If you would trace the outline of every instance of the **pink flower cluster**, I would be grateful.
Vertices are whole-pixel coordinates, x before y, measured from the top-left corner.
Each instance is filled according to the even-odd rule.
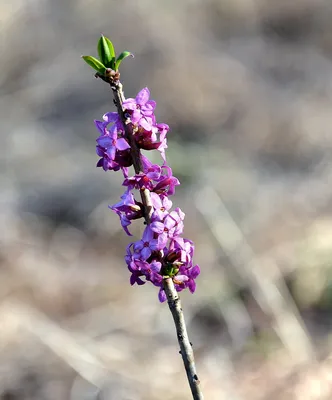
[[[141,285],[148,281],[159,288],[159,299],[162,303],[166,298],[162,283],[164,277],[171,277],[178,292],[187,288],[193,293],[196,287],[195,280],[200,272],[199,266],[193,264],[194,245],[192,241],[182,238],[185,214],[178,207],[171,211],[172,203],[169,197],[175,194],[175,186],[180,184],[179,180],[173,176],[171,168],[167,164],[165,154],[167,146],[166,136],[169,129],[168,125],[157,123],[154,113],[156,102],[149,99],[150,95],[148,88],[143,88],[134,99],[130,98],[122,102],[126,117],[129,119],[137,148],[147,150],[158,150],[163,160],[163,165],[152,164],[146,157],[141,154],[142,172],[129,177],[129,168],[133,163],[130,146],[126,139],[124,127],[120,117],[117,113],[108,113],[103,116],[103,121],[94,121],[100,135],[97,139],[96,153],[101,157],[97,165],[105,170],[122,170],[124,177],[123,185],[126,189],[119,202],[109,207],[119,216],[121,224],[126,233],[131,236],[128,227],[132,221],[144,217],[144,207],[142,203],[134,198],[133,190],[149,189],[153,207],[153,212],[149,223],[146,227],[141,240],[128,244],[125,258],[128,268],[131,273],[130,283]]]

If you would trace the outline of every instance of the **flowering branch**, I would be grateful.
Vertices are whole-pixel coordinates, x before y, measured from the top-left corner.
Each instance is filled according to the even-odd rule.
[[[141,160],[140,151],[136,144],[134,138],[134,134],[132,124],[130,124],[130,120],[126,119],[125,113],[123,109],[123,103],[125,100],[121,82],[117,79],[118,80],[111,80],[110,85],[113,92],[114,97],[114,101],[116,106],[125,130],[125,136],[130,146],[134,169],[136,174],[143,172],[143,168]],[[140,188],[140,193],[141,197],[144,207],[144,215],[146,223],[149,224],[153,211],[153,207],[149,190],[145,188]]]
[[[167,148],[166,135],[169,129],[168,125],[156,123],[154,112],[157,103],[149,99],[150,93],[147,88],[142,89],[134,99],[125,99],[118,69],[121,61],[132,53],[124,52],[116,59],[112,43],[102,35],[98,44],[98,51],[101,61],[89,56],[83,56],[84,60],[97,71],[96,76],[109,84],[113,92],[117,113],[108,113],[103,116],[103,121],[94,121],[100,133],[97,142],[97,154],[101,157],[97,165],[105,170],[122,170],[124,178],[123,184],[127,189],[120,202],[110,207],[120,218],[121,225],[127,234],[131,236],[128,228],[132,220],[144,217],[146,226],[141,240],[129,244],[125,258],[128,268],[131,273],[130,283],[141,285],[150,282],[159,288],[159,299],[162,303],[167,299],[173,318],[183,361],[194,400],[203,400],[195,367],[193,350],[189,339],[178,293],[187,287],[193,293],[196,287],[195,280],[200,272],[198,265],[193,265],[194,244],[189,240],[182,238],[184,213],[178,208],[168,213],[173,203],[167,198],[175,193],[175,187],[181,183],[172,174],[172,170],[166,163],[165,150]],[[141,154],[140,149],[160,151],[163,162],[162,166],[153,164]],[[132,189],[139,190],[142,203],[134,199]],[[129,177],[129,166],[134,166],[135,176]]]

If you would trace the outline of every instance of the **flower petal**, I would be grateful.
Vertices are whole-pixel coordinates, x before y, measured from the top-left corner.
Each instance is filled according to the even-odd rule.
[[[96,140],[98,144],[102,147],[107,148],[113,145],[113,139],[111,137],[104,135],[105,136],[101,136]]]
[[[164,197],[162,201],[163,205],[163,207],[166,209],[164,210],[169,210],[172,206],[172,202],[168,197]]]
[[[126,140],[122,138],[119,138],[116,142],[116,148],[121,151],[125,150],[130,148],[130,146]]]
[[[162,200],[161,200],[159,195],[157,193],[151,192],[151,197],[152,203],[155,209],[160,209],[162,206]]]
[[[137,242],[134,245],[134,251],[137,252],[138,252],[143,249],[144,245],[144,242],[141,240]]]
[[[157,261],[153,261],[150,265],[151,272],[152,271],[158,273],[160,272],[161,268],[161,263]]]
[[[141,119],[141,113],[139,109],[134,109],[132,115],[131,114],[130,119],[133,124],[137,124]]]
[[[191,278],[187,284],[188,287],[190,292],[193,293],[195,292],[196,288],[196,282],[192,279]]]
[[[109,113],[105,113],[103,116],[104,121],[108,124],[112,122],[116,122],[119,118],[119,116],[117,112],[107,112]]]
[[[143,249],[141,251],[142,258],[146,260],[147,259],[150,257],[152,252],[150,248],[148,247],[143,247]]]
[[[149,242],[153,239],[154,233],[150,228],[151,227],[147,226],[144,231],[142,238],[143,241],[145,242]]]
[[[116,159],[115,158],[116,151],[116,147],[114,146],[112,146],[108,148],[106,152],[106,153],[110,158],[112,160]]]
[[[100,131],[101,135],[104,135],[105,133],[105,123],[103,121],[95,120],[94,122],[97,129]]]
[[[190,273],[190,277],[193,279],[195,279],[200,273],[200,269],[198,265],[196,265],[191,269]]]
[[[160,247],[160,246],[157,239],[152,239],[150,242],[150,249],[153,251],[157,251],[162,249],[162,247]]]
[[[168,236],[166,232],[162,232],[158,237],[158,245],[159,249],[163,249],[166,245],[168,240]]]
[[[182,282],[187,282],[189,279],[187,275],[177,275],[173,278],[177,281]]]
[[[161,234],[164,230],[164,224],[162,222],[156,221],[152,223],[151,223],[150,227],[152,231],[157,232],[155,233]]]
[[[165,289],[160,288],[158,295],[159,300],[161,303],[166,301],[166,294],[164,290]]]
[[[149,110],[153,111],[156,107],[156,101],[152,100],[148,100],[150,101],[147,101],[144,107],[144,108],[146,111]]]
[[[152,130],[153,126],[151,122],[146,118],[145,119],[144,117],[139,119],[139,125],[144,129],[149,132]]]
[[[137,104],[141,105],[145,105],[147,101],[148,101],[150,96],[150,92],[148,88],[146,87],[145,87],[137,94],[136,99],[135,98]]]
[[[164,226],[169,230],[171,230],[176,224],[177,223],[174,218],[172,218],[171,214],[167,216],[166,217],[164,221]]]
[[[123,103],[123,108],[126,110],[135,110],[136,108],[136,104],[135,99],[131,98],[126,99]]]

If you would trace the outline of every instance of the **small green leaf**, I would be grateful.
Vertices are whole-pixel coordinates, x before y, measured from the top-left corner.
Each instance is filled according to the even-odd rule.
[[[95,58],[91,56],[82,56],[83,60],[90,66],[101,74],[104,75],[106,67],[105,69],[105,67],[100,61]]]
[[[135,56],[131,53],[127,51],[125,51],[121,53],[117,59],[115,65],[115,71],[117,71],[122,61],[129,56],[133,57]]]
[[[115,60],[115,51],[112,42],[107,38],[102,35],[98,42],[97,50],[98,50],[99,57],[101,61],[106,67],[106,68],[110,68],[114,69],[115,65],[114,66]]]

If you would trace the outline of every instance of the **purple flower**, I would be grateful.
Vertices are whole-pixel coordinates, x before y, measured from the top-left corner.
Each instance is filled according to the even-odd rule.
[[[139,148],[146,150],[151,150],[156,149],[160,152],[164,162],[166,161],[165,154],[165,150],[167,147],[167,142],[166,135],[169,129],[168,125],[164,124],[155,124],[154,118],[150,118],[146,117],[148,118],[141,119],[140,124],[135,134],[135,140]],[[144,124],[141,123],[144,121]]]
[[[182,233],[183,227],[183,217],[181,220],[181,214],[177,211],[173,211],[165,217],[163,221],[156,221],[152,222],[150,226],[152,231],[158,234],[158,240],[159,248],[161,249],[165,247],[167,243],[168,239],[171,239],[178,235]]]
[[[187,286],[192,294],[193,293],[194,293],[196,288],[196,284],[195,279],[199,276],[200,272],[200,269],[198,265],[195,265],[194,267],[190,269],[190,271],[188,275],[189,276],[189,280],[187,284]]]
[[[174,250],[172,251],[177,251],[179,255],[179,259],[182,264],[188,267],[192,267],[192,262],[194,251],[194,247],[193,242],[187,239],[184,239],[180,237],[175,237],[177,238],[174,238],[169,248]]]
[[[100,136],[105,135],[107,131],[106,126],[107,128],[107,123],[104,121],[95,120],[94,122],[96,127],[100,133]]]
[[[121,224],[127,235],[132,236],[127,227],[131,224],[131,221],[143,217],[142,208],[142,204],[135,201],[133,194],[128,189],[121,197],[121,201],[109,207],[113,211],[117,213],[120,219]]]
[[[189,268],[181,267],[179,271],[179,274],[184,274],[180,276],[185,276],[188,278],[187,279],[183,281],[184,287],[184,289],[188,287],[191,293],[194,293],[196,288],[196,284],[195,280],[198,276],[200,273],[200,269],[198,265],[194,265],[196,266]],[[178,275],[176,275],[176,278],[178,278]]]
[[[172,207],[172,201],[167,198],[169,197],[162,195],[158,195],[157,193],[151,192],[151,198],[154,209],[154,212],[152,216],[152,220],[155,221],[155,220],[162,221],[167,214],[168,214],[168,210]]]
[[[135,133],[135,140],[139,148],[146,150],[149,150],[158,149],[161,144],[157,137],[158,128],[152,125],[147,126],[143,127],[140,126]]]
[[[134,263],[133,262],[129,268],[129,269],[132,273],[132,274],[130,278],[130,284],[133,285],[136,283],[136,284],[141,285],[145,284],[146,282],[141,279],[141,276],[145,276],[138,269],[136,270],[131,266],[136,267]]]
[[[138,123],[138,129],[144,131],[151,136],[151,139],[154,143],[157,139],[156,133],[159,131],[155,125],[155,118],[154,116],[150,117],[146,116],[145,117],[140,119]]]
[[[163,159],[165,162],[165,150],[167,147],[166,135],[169,129],[168,125],[163,123],[159,124],[156,123],[156,119],[154,113],[153,114],[156,105],[155,101],[149,100],[150,94],[148,88],[143,88],[138,94],[135,99],[131,98],[126,99],[123,103],[123,106],[129,115],[132,124],[136,125],[135,138],[138,147],[142,149],[149,150],[158,149],[161,153]]]
[[[122,169],[124,176],[128,176],[127,167],[132,166],[132,159],[130,151],[130,147],[126,140],[122,137],[123,133],[123,125],[117,113],[108,113],[103,116],[104,121],[95,120],[95,124],[100,134],[100,135],[97,139],[96,153],[101,157],[97,164],[97,167],[102,167],[105,171],[110,170],[119,171],[117,170]],[[113,124],[109,130],[107,127],[111,122]]]
[[[142,240],[139,241],[134,244],[134,253],[135,251],[134,257],[143,260],[147,260],[151,255],[153,251],[161,250],[158,244],[158,240],[154,239],[154,232],[149,228],[151,227],[147,226],[143,234]]]
[[[166,134],[167,134],[169,130],[169,126],[167,124],[161,123],[156,125],[158,129],[159,135],[159,145],[157,149],[161,154],[162,159],[163,157],[164,162],[166,162],[165,150],[169,147],[167,145]]]
[[[141,158],[143,169],[145,174],[141,173],[129,178],[124,180],[123,185],[131,189],[135,189],[146,188],[150,191],[164,196],[169,195],[173,195],[175,191],[175,186],[180,184],[179,180],[173,176],[171,168],[166,165],[160,166],[156,164],[152,164],[146,157],[142,155]]]
[[[123,151],[129,149],[130,147],[126,140],[123,138],[119,138],[118,136],[119,132],[117,126],[115,125],[114,124],[109,133],[99,137],[97,140],[98,145],[106,150],[105,152],[108,157],[112,160],[115,160],[116,151]]]
[[[133,258],[132,254],[132,250],[131,250],[134,244],[135,243],[131,243],[127,246],[126,251],[126,253],[125,260],[127,264],[129,270],[132,274],[130,278],[130,284],[133,285],[136,283],[139,285],[142,285],[146,282],[141,279],[141,277],[145,275],[142,272],[139,264],[137,264]]]
[[[112,170],[117,171],[120,169],[120,165],[116,162],[115,161],[110,159],[106,153],[106,149],[102,148],[101,146],[97,145],[96,147],[96,151],[97,155],[101,157],[98,162],[96,166],[99,167],[101,167],[105,170],[103,171]]]
[[[116,153],[115,160],[111,160],[107,154],[105,149],[97,145],[96,150],[97,154],[101,157],[98,162],[96,166],[101,167],[106,171],[110,170],[117,171],[121,169],[125,178],[129,177],[128,176],[128,167],[132,165],[132,159],[131,154],[129,149],[125,151],[121,152],[120,151]]]
[[[191,293],[194,293],[196,288],[196,284],[195,280],[200,273],[200,269],[198,265],[195,265],[195,267],[189,268],[181,267],[178,273],[172,279],[176,289],[179,292],[187,288],[188,288]],[[164,302],[166,299],[166,295],[164,290],[161,285],[158,296],[160,302]]]
[[[166,171],[166,175],[163,175],[163,179],[160,179],[156,186],[155,186],[153,191],[157,193],[164,193],[168,195],[174,195],[175,191],[175,186],[180,185],[179,181],[176,177],[172,176],[172,171],[170,167],[166,165],[163,165],[163,167]]]
[[[118,130],[122,130],[123,132],[123,126],[121,120],[119,116],[116,112],[110,112],[103,115],[103,121],[95,120],[94,122],[96,127],[100,133],[100,137],[108,133],[107,127],[110,123],[114,123],[117,127]]]
[[[187,282],[189,281],[189,277],[187,275],[183,274],[184,275],[178,274],[177,275],[173,277],[173,282],[177,291],[179,292],[185,289],[186,287]]]
[[[151,191],[154,187],[155,185],[153,181],[160,179],[161,173],[161,167],[158,165],[154,165],[150,164],[152,165],[146,170],[146,173],[143,173],[137,174],[133,177],[128,178],[124,180],[123,185],[128,187],[130,189],[147,189]]]
[[[162,141],[166,138],[166,134],[167,134],[169,130],[169,126],[167,124],[163,123],[158,123],[160,124],[156,124],[156,126],[160,135],[160,141]]]
[[[143,260],[135,258],[130,249],[136,245],[132,242],[127,248],[127,253],[125,259],[129,270],[132,274],[130,280],[131,285],[136,284],[141,285],[145,283],[140,277],[145,277],[146,281],[150,281],[156,286],[161,286],[162,282],[161,269],[162,266],[160,261],[154,260],[150,262]]]
[[[121,126],[122,128],[122,124],[121,119],[117,112],[108,112],[110,113],[106,113],[103,115],[103,119],[107,125],[111,123],[115,123]]]
[[[150,281],[156,286],[161,286],[162,282],[162,276],[160,275],[161,269],[161,262],[154,260],[152,262],[148,264],[148,268],[145,271],[146,278]]]
[[[175,223],[174,228],[174,232],[173,237],[175,237],[181,235],[183,232],[184,225],[183,221],[185,216],[185,213],[179,208],[177,208],[169,214],[169,217],[173,219],[174,219]]]
[[[194,246],[192,241],[177,236],[171,240],[169,247],[164,250],[164,263],[173,263],[179,266],[184,266],[188,268],[192,267],[192,262],[194,250]]]
[[[149,100],[150,92],[147,87],[141,90],[137,95],[135,99],[131,98],[126,99],[123,103],[123,108],[131,112],[130,119],[133,124],[138,124],[142,118],[151,117],[156,106],[156,102],[152,100]]]

